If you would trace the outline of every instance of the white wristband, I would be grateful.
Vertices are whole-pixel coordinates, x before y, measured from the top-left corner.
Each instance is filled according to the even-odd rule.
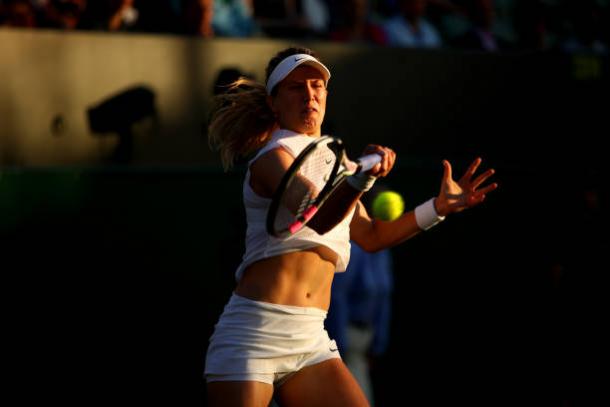
[[[445,219],[445,216],[439,216],[434,206],[434,199],[436,198],[432,198],[420,205],[415,208],[415,218],[419,228],[425,231],[431,228],[437,224]]]
[[[346,179],[347,183],[357,190],[360,191],[365,192],[371,189],[375,182],[377,178],[375,176],[369,175],[363,172],[350,176]]]

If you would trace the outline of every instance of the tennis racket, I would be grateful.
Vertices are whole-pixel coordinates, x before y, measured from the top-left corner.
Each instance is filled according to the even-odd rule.
[[[342,182],[349,176],[370,170],[383,158],[378,154],[372,154],[361,157],[354,162],[347,158],[344,145],[340,139],[328,136],[324,136],[316,139],[307,146],[296,158],[283,177],[273,197],[267,214],[266,225],[268,233],[276,237],[286,237],[292,235],[302,229],[311,219]]]

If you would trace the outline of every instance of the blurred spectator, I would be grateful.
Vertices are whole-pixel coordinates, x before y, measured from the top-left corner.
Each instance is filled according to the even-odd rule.
[[[138,11],[134,6],[134,0],[117,0],[112,2],[112,12],[108,20],[108,25],[107,27],[109,31],[117,31],[127,29],[136,25],[139,15]]]
[[[214,16],[214,0],[184,0],[182,7],[182,21],[181,32],[190,35],[197,35],[206,38],[212,38],[214,35],[214,29],[212,25],[212,20]]]
[[[98,0],[96,1],[90,1],[80,22],[79,28],[86,29],[110,31],[130,31],[136,29],[136,25],[139,19],[139,12],[134,3],[134,0]]]
[[[428,0],[428,3],[426,11],[426,19],[436,27],[442,31],[447,23],[446,20],[449,17],[460,19],[462,25],[466,19],[462,10],[456,2],[457,0]]]
[[[428,5],[426,11],[426,20],[439,30],[443,44],[451,44],[456,37],[465,33],[470,27],[470,23],[462,7],[456,4],[459,0],[428,0]]]
[[[437,29],[429,22],[425,19],[427,4],[427,0],[398,0],[399,13],[387,20],[384,26],[388,40],[388,44],[393,46],[423,48],[437,48],[442,46],[442,39]]]
[[[371,12],[385,19],[392,16],[398,12],[397,1],[399,0],[373,0],[371,3],[372,8]],[[331,0],[331,4],[333,3]]]
[[[329,38],[334,41],[383,45],[387,44],[387,38],[382,28],[378,25],[373,23],[370,16],[370,6],[368,0],[341,0],[336,28],[330,32]]]
[[[254,19],[254,15],[251,0],[183,0],[181,11],[181,27],[178,31],[187,34],[200,36],[204,38],[221,37],[247,37],[258,35],[259,31]]]
[[[604,35],[604,30],[607,30],[608,20],[607,7],[605,10],[597,0],[581,0],[580,1],[566,3],[566,14],[571,17],[566,27],[566,34],[562,41],[561,46],[562,50],[569,52],[591,52],[600,54],[604,54],[608,52],[608,44]]]
[[[188,34],[209,38],[218,36],[231,37],[247,37],[264,35],[273,37],[303,39],[329,39],[334,41],[420,48],[437,48],[447,44],[458,48],[490,51],[517,50],[542,50],[557,49],[570,53],[586,53],[607,54],[610,46],[610,0],[319,0],[0,0],[0,25],[17,27],[97,30]]]
[[[546,50],[554,46],[552,27],[553,23],[552,14],[553,7],[542,0],[516,0],[515,13],[513,20],[517,37],[517,45],[520,49],[527,50]]]
[[[264,34],[272,37],[303,38],[317,38],[325,36],[329,25],[330,15],[328,8],[324,0],[253,0],[254,17],[262,30]]]
[[[303,15],[306,22],[310,29],[319,36],[325,35],[328,31],[330,23],[330,14],[326,0],[302,0]]]
[[[252,4],[252,0],[203,0],[203,3],[213,3],[213,10],[212,25],[215,36],[236,37],[251,37],[259,32],[254,20],[254,13]]]
[[[515,47],[517,36],[514,24],[514,16],[516,5],[516,0],[493,0],[494,9],[495,11],[493,31],[499,37],[505,40],[513,48]]]
[[[154,1],[148,0],[135,0],[134,5],[138,15],[137,22],[133,25],[129,27],[129,31],[133,31],[157,33],[174,33],[179,32],[179,26],[180,22],[172,1],[168,0],[158,0]]]
[[[51,0],[44,2],[38,2],[38,27],[65,29],[71,30],[79,28],[85,10],[88,5],[86,0]]]
[[[81,23],[79,27],[85,29],[112,31],[144,32],[157,33],[171,33],[178,32],[178,19],[170,1],[130,0],[97,0],[89,2]]]
[[[470,28],[463,34],[459,36],[453,41],[453,45],[459,48],[474,50],[489,51],[497,51],[509,49],[509,44],[505,41],[494,34],[493,29],[495,18],[494,0],[461,0],[462,6],[471,23]]]
[[[16,27],[33,28],[37,26],[35,11],[31,3],[26,0],[7,0],[9,1],[0,2],[0,25],[3,25],[11,27]]]

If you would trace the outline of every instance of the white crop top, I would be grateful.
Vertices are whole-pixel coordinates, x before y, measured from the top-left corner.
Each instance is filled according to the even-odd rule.
[[[246,267],[256,261],[286,253],[298,251],[322,245],[329,248],[338,254],[336,272],[342,272],[346,269],[350,255],[350,230],[349,226],[354,213],[354,209],[337,225],[323,236],[306,226],[293,235],[286,238],[277,238],[268,234],[266,228],[266,218],[271,199],[261,197],[253,191],[250,185],[250,165],[266,152],[276,148],[283,148],[295,158],[312,140],[311,137],[288,130],[281,129],[273,132],[271,139],[256,155],[249,163],[243,186],[243,197],[247,222],[247,228],[245,244],[245,253],[236,273],[236,281],[240,280]]]

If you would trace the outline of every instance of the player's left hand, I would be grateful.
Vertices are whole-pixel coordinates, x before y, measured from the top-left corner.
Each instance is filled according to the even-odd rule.
[[[438,213],[441,216],[462,211],[465,209],[476,206],[485,200],[487,194],[494,190],[499,186],[496,182],[480,188],[479,187],[495,173],[495,169],[489,169],[482,174],[472,179],[482,161],[482,158],[477,158],[471,164],[468,169],[464,174],[457,182],[453,180],[451,164],[447,160],[443,160],[444,172],[441,184],[440,192],[435,202],[435,206]]]

